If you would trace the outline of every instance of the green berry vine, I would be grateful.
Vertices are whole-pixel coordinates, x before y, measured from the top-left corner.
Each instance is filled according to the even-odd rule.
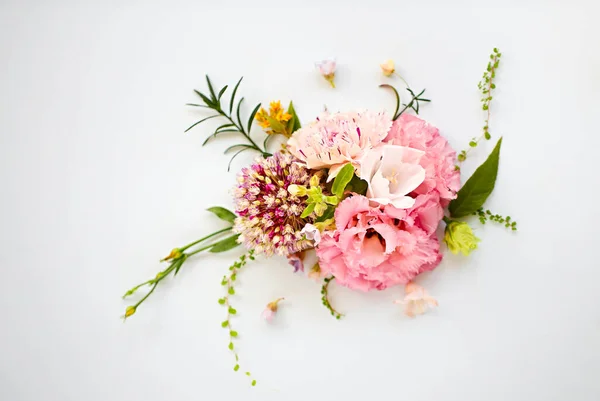
[[[460,152],[457,157],[459,164],[466,160],[468,153],[477,146],[482,139],[491,140],[491,135],[489,131],[489,124],[491,113],[492,92],[496,87],[494,80],[496,76],[496,71],[499,65],[501,56],[502,55],[497,48],[494,48],[489,61],[485,72],[484,72],[482,80],[478,83],[478,87],[481,93],[482,110],[486,112],[486,117],[483,128],[483,134],[478,138],[473,138],[469,143],[469,148]],[[455,168],[460,169],[458,165]]]
[[[481,224],[485,224],[489,220],[500,224],[504,224],[505,227],[515,231],[517,230],[517,222],[512,220],[510,216],[503,217],[503,216],[497,214],[493,214],[490,210],[485,210],[482,207],[472,214],[478,216],[479,220]]]
[[[339,320],[344,315],[340,313],[335,309],[334,309],[329,300],[328,288],[330,283],[334,280],[335,280],[335,277],[331,276],[333,277],[328,277],[324,279],[324,282],[321,290],[322,298],[322,302],[325,307],[329,310],[332,316]]]
[[[227,317],[221,324],[221,326],[229,331],[229,340],[228,349],[234,354],[235,360],[235,364],[233,370],[237,372],[240,370],[239,357],[233,341],[238,337],[238,332],[234,330],[231,325],[231,316],[237,314],[237,310],[231,305],[230,296],[235,295],[234,283],[236,280],[238,271],[247,264],[248,260],[255,261],[254,251],[250,250],[247,255],[243,255],[229,267],[229,275],[224,275],[220,284],[226,288],[226,295],[218,300],[219,304],[223,306],[227,309]],[[252,379],[251,383],[252,387],[256,385],[256,380],[252,378],[251,373],[247,371],[245,374]]]

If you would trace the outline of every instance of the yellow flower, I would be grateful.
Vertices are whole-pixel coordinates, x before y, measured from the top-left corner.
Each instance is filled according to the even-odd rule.
[[[390,77],[395,71],[395,66],[394,61],[390,59],[381,64],[380,66],[384,75],[388,77]]]
[[[480,239],[475,236],[467,223],[452,220],[447,222],[444,236],[444,240],[450,251],[454,254],[461,252],[467,257],[471,251],[475,250]]]
[[[266,133],[270,135],[275,134],[281,134],[288,137],[292,134],[288,130],[287,125],[288,121],[292,119],[292,115],[286,112],[282,107],[280,101],[271,101],[270,104],[269,111],[263,108],[260,109],[255,116],[255,119],[262,128],[265,129]]]

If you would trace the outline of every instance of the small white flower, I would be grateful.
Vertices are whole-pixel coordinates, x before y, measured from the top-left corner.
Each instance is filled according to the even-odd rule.
[[[306,224],[304,228],[302,229],[300,233],[305,235],[304,236],[309,240],[313,240],[316,247],[320,242],[321,240],[321,234],[318,228],[315,226],[311,224]]]
[[[336,60],[333,58],[327,59],[320,62],[315,63],[316,68],[318,69],[320,74],[331,84],[331,86],[335,88],[334,80],[335,76],[336,68]]]

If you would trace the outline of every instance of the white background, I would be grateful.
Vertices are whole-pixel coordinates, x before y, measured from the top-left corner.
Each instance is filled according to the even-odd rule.
[[[0,399],[8,401],[255,400],[391,399],[398,400],[600,400],[600,263],[598,259],[598,168],[600,137],[597,122],[600,88],[597,11],[583,2],[487,2],[483,4],[404,1],[322,4],[197,1],[188,4],[168,2],[98,1],[95,5],[72,2],[3,2],[0,6],[0,171],[1,187],[0,232]],[[214,205],[231,206],[230,193],[236,171],[253,158],[249,153],[235,161],[229,174],[224,150],[233,137],[200,147],[217,122],[183,133],[186,127],[206,114],[183,104],[198,101],[191,89],[204,89],[206,72],[221,86],[245,77],[239,93],[252,103],[293,99],[303,123],[311,120],[326,105],[332,110],[393,108],[393,97],[376,86],[384,81],[377,64],[390,57],[415,89],[425,88],[432,103],[423,108],[422,116],[438,127],[458,151],[480,132],[483,119],[476,85],[494,45],[503,52],[490,129],[495,139],[504,136],[497,187],[487,206],[495,212],[512,216],[520,225],[516,235],[494,225],[474,225],[483,241],[471,258],[448,256],[435,271],[418,279],[440,302],[438,310],[411,321],[393,302],[404,294],[401,288],[365,294],[332,286],[333,303],[348,316],[336,322],[320,304],[320,285],[296,274],[281,259],[259,260],[239,275],[238,293],[234,298],[242,370],[251,370],[259,385],[253,389],[244,374],[234,373],[225,331],[219,327],[225,312],[216,302],[223,292],[219,280],[242,250],[199,257],[187,263],[176,278],[167,280],[125,325],[119,318],[129,303],[119,298],[130,287],[153,276],[161,267],[157,260],[171,250],[223,226],[204,209]],[[335,55],[340,63],[335,91],[314,72],[313,61]],[[287,298],[271,325],[258,318],[265,304],[279,295]],[[466,176],[486,157],[494,143],[484,143],[462,169]]]

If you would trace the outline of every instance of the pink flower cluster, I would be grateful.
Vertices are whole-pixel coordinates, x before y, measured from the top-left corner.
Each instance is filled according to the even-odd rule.
[[[420,151],[418,157],[411,157],[412,161],[404,161],[420,167],[402,168],[401,160],[386,162],[384,151],[380,161],[381,166],[377,176],[370,181],[367,196],[355,195],[348,197],[339,204],[335,212],[335,230],[325,231],[316,249],[321,271],[325,274],[335,276],[337,282],[352,289],[367,291],[373,289],[381,290],[394,285],[407,284],[422,272],[434,269],[442,259],[439,243],[435,231],[443,216],[443,208],[455,197],[460,185],[459,173],[454,167],[456,153],[435,128],[415,116],[403,115],[393,123],[381,146],[402,148]],[[405,196],[411,200],[409,207],[396,207],[393,201],[369,198],[370,191],[375,191],[382,185],[389,187],[389,193],[393,193],[394,188],[402,185],[402,180],[413,182],[419,180]],[[399,175],[395,170],[408,172]],[[361,166],[358,162],[357,173]],[[407,205],[404,200],[400,204]]]

